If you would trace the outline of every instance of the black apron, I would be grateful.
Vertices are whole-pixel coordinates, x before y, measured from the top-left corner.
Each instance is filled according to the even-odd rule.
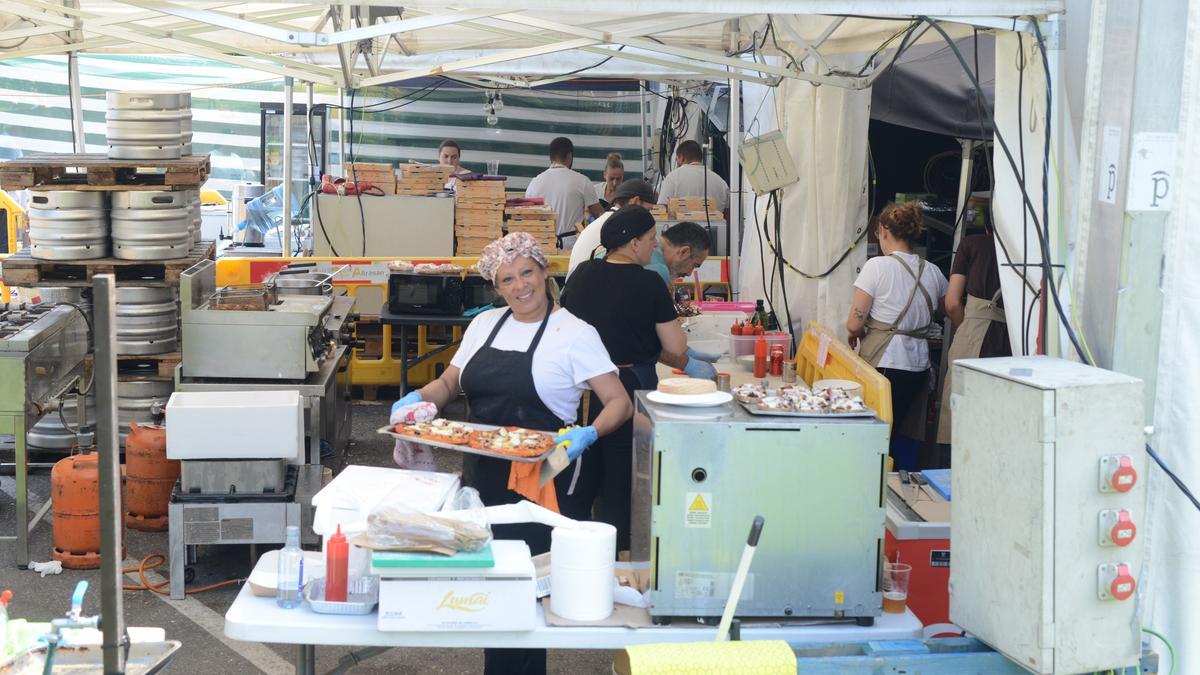
[[[631,509],[633,474],[633,420],[629,419],[617,429],[599,440],[589,451],[590,455],[585,475],[579,477],[579,481],[594,487],[597,493],[595,507],[596,519],[614,526],[617,531],[617,551],[630,550]],[[656,389],[658,381],[655,361],[644,363],[618,365],[619,378],[631,402],[635,401],[634,391]],[[593,396],[580,417],[591,425],[604,408]]]
[[[537,393],[532,372],[534,354],[546,329],[553,306],[550,306],[538,330],[526,351],[508,351],[492,347],[493,341],[512,313],[511,309],[507,310],[484,343],[465,366],[460,375],[460,386],[468,400],[471,423],[519,427],[556,432],[564,422],[548,408]],[[527,498],[508,489],[511,461],[465,453],[463,463],[463,483],[478,490],[485,506],[516,503]],[[543,524],[494,525],[493,532],[495,539],[519,539],[526,541],[534,555],[549,551],[551,529]],[[555,478],[561,512],[567,517],[590,520],[590,497],[587,503],[588,512],[581,515],[573,507],[573,500],[565,495],[573,473],[570,467]]]

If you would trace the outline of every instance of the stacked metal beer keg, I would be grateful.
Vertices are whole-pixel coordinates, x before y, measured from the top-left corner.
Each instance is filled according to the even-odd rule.
[[[29,213],[31,257],[43,260],[91,260],[112,256],[119,259],[152,261],[187,257],[193,244],[200,242],[200,214],[199,189],[186,190],[90,191],[33,189]],[[191,155],[192,145],[190,94],[180,93],[109,91],[107,95],[106,132],[109,158],[117,160],[169,160]]]

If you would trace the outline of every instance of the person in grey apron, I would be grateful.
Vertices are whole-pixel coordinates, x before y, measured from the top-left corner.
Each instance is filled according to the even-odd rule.
[[[589,426],[571,429],[557,439],[571,442],[568,452],[573,464],[554,478],[560,511],[570,518],[590,520],[592,496],[583,493],[578,482],[584,459],[581,452],[601,437],[613,432],[629,419],[633,409],[594,329],[556,306],[546,287],[546,258],[528,233],[513,233],[487,247],[478,264],[481,274],[493,281],[509,307],[480,314],[467,329],[463,344],[479,336],[470,334],[480,326],[491,326],[487,336],[461,367],[453,362],[438,379],[397,402],[399,409],[431,402],[440,409],[461,393],[465,394],[470,412],[467,422],[555,431],[572,420],[564,418],[563,409],[576,410],[584,391],[575,392],[568,401],[544,401],[537,378],[546,370],[535,367],[535,356],[542,353],[554,367],[553,372],[570,373],[579,368],[605,371],[585,381],[595,396],[603,402],[604,410]],[[477,489],[485,506],[515,503],[526,498],[508,488],[512,461],[465,453],[463,460],[463,484]],[[485,674],[545,674],[545,650],[515,649],[486,649]],[[551,529],[541,524],[493,525],[495,539],[524,539],[534,556],[549,550]],[[546,342],[552,323],[561,328],[574,328],[590,348],[583,354],[574,357],[570,349],[548,349]],[[494,344],[507,331],[520,330],[536,322],[537,329],[524,349],[500,349]]]
[[[859,355],[888,379],[891,386],[892,412],[892,453],[900,464],[896,431],[914,405],[922,411],[928,393],[929,349],[926,339],[937,309],[941,307],[947,283],[941,271],[913,253],[913,244],[923,235],[924,227],[920,204],[890,204],[880,215],[875,228],[883,256],[867,260],[855,283],[855,297],[846,323],[850,345],[858,347]],[[916,468],[914,459],[900,468]]]

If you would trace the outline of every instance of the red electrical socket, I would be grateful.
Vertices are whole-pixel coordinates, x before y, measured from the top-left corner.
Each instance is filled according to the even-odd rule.
[[[1099,545],[1104,546],[1111,546],[1124,547],[1131,543],[1136,537],[1137,529],[1129,512],[1124,509],[1105,509],[1099,513]]]
[[[1131,597],[1136,590],[1137,584],[1127,564],[1122,562],[1115,563],[1103,563],[1098,568],[1098,596],[1100,600],[1111,600],[1124,601]]]
[[[1114,492],[1123,493],[1130,491],[1136,483],[1138,476],[1131,457],[1127,455],[1108,455],[1100,458],[1100,475],[1099,488],[1101,492],[1108,493]]]

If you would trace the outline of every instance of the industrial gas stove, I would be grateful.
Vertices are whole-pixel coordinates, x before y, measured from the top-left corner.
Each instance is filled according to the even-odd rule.
[[[844,418],[765,417],[748,414],[736,401],[709,408],[684,408],[653,403],[640,391],[635,400],[631,560],[650,564],[651,577],[649,614],[659,624],[676,617],[720,618],[754,516],[765,516],[765,525],[736,612],[741,617],[801,618],[812,617],[852,619],[869,626],[882,611],[881,574],[885,513],[883,482],[888,445],[888,425],[874,417]]]
[[[17,543],[16,557],[18,565],[23,568],[29,564],[28,543],[29,532],[45,514],[50,504],[48,500],[30,522],[28,515],[26,432],[79,381],[88,349],[88,327],[82,312],[69,305],[31,304],[0,305],[0,435],[14,435],[15,444],[16,506],[16,535],[0,537]]]

